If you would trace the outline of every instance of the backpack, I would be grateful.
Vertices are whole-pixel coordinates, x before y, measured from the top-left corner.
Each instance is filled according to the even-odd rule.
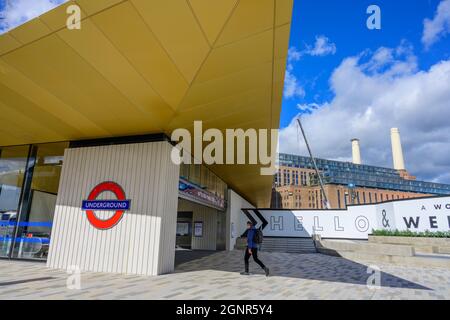
[[[254,243],[258,244],[262,244],[263,240],[263,233],[261,229],[256,229],[254,233],[253,240]]]

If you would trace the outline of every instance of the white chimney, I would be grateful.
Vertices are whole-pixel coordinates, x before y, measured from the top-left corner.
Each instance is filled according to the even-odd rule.
[[[353,139],[351,140],[352,144],[352,153],[353,163],[356,164],[362,164],[361,157],[360,148],[359,139]]]
[[[391,131],[391,136],[392,152],[394,169],[399,170],[405,170],[404,160],[403,155],[400,136],[400,133],[398,128],[392,128]]]

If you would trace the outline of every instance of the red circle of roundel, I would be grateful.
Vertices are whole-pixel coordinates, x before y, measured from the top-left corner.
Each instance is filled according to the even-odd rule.
[[[125,210],[116,210],[113,216],[106,220],[99,219],[95,214],[93,210],[87,210],[86,212],[89,222],[95,227],[102,230],[111,228],[119,222],[123,216]],[[96,186],[91,192],[88,197],[89,201],[95,200],[102,193],[106,191],[110,191],[114,193],[118,200],[126,200],[125,194],[123,190],[117,183],[111,182],[103,182]]]

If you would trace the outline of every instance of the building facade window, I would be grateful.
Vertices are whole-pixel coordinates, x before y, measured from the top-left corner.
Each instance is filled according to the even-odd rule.
[[[301,184],[302,186],[306,186],[307,184],[306,174],[305,172],[301,172]]]
[[[337,189],[337,194],[338,208],[341,209],[341,194],[339,189]]]
[[[319,208],[319,202],[318,204],[319,199],[318,195],[318,191],[316,189],[315,194],[316,206],[314,207]]]
[[[323,196],[321,191],[320,193],[320,208],[324,209],[323,208]]]
[[[8,147],[0,149],[0,224],[0,257],[6,258],[10,257],[11,247],[12,247],[15,233],[15,227],[17,222],[19,206],[23,188],[23,184],[28,161],[30,146],[20,146],[18,147]]]
[[[63,160],[64,150],[68,147],[68,143],[59,143],[41,144],[8,148],[0,148],[0,212],[1,216],[0,229],[0,257],[19,258],[37,260],[46,260],[49,246],[57,195]]]
[[[210,193],[211,194],[224,200],[226,200],[227,188],[227,184],[211,171],[210,169],[203,165],[199,164],[194,164],[194,161],[191,161],[191,164],[180,164],[180,178]]]
[[[275,186],[279,186],[280,184],[280,170],[278,170],[275,176],[275,178],[274,182]]]

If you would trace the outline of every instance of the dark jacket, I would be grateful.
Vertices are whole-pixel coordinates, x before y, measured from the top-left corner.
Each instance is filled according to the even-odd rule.
[[[257,244],[254,242],[255,232],[256,234],[256,229],[257,228],[253,227],[249,229],[248,229],[243,233],[241,237],[244,238],[246,237],[247,239],[247,247],[250,248],[257,248]]]

